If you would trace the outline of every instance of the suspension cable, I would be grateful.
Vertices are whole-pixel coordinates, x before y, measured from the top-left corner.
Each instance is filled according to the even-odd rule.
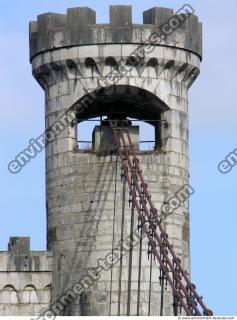
[[[115,233],[115,225],[116,207],[117,189],[117,173],[118,161],[118,157],[116,156],[115,174],[114,194],[114,200],[113,217],[113,229],[112,248],[112,252],[111,253],[113,258],[114,249]],[[110,299],[109,312],[109,316],[111,316],[111,312],[112,296],[112,292],[113,274],[113,265],[112,263],[111,271],[110,288]]]
[[[138,282],[137,299],[137,316],[141,315],[140,314],[140,297],[141,279],[141,269],[142,257],[143,237],[143,225],[141,222],[141,225],[137,227],[140,228],[140,233],[139,250],[139,259],[138,276]]]
[[[160,271],[162,275],[160,277],[161,292],[160,303],[160,316],[163,316],[164,302],[164,278],[163,274],[164,274],[161,268],[160,267]]]
[[[211,311],[207,309],[200,296],[196,293],[195,286],[190,281],[187,275],[187,272],[182,269],[180,260],[176,256],[174,251],[168,240],[168,236],[165,232],[162,226],[156,210],[152,202],[147,186],[144,182],[139,164],[139,161],[135,154],[134,147],[132,144],[129,131],[126,127],[124,128],[116,127],[112,124],[113,133],[122,165],[124,170],[127,183],[132,194],[132,198],[143,230],[147,237],[154,254],[160,265],[161,270],[165,275],[165,280],[169,283],[176,298],[178,299],[180,307],[184,308],[187,315],[202,315],[197,306],[201,307],[204,315],[212,315]],[[138,179],[136,179],[135,179],[136,195],[132,192],[132,187],[131,180],[129,176],[129,168],[131,172],[133,168],[133,164],[135,164]],[[125,133],[129,142],[127,147],[123,133]],[[151,226],[154,232],[154,237],[151,236],[150,231]],[[140,206],[136,198],[137,193],[140,200]],[[173,279],[170,277],[169,272],[172,272]],[[150,209],[147,208],[147,204],[149,204]],[[156,231],[158,227],[160,234]],[[140,182],[141,186],[139,185],[138,178]],[[141,187],[144,189],[142,192]],[[152,216],[156,216],[156,219]],[[161,257],[163,254],[163,260]]]
[[[202,306],[204,306],[204,313],[209,312],[206,308],[202,301],[201,297],[199,297],[195,290],[195,289],[188,279],[187,274],[182,268],[180,262],[177,258],[173,250],[173,249],[168,241],[168,235],[166,235],[163,228],[160,223],[158,216],[157,221],[161,232],[164,236],[164,239],[169,250],[169,252],[164,251],[162,246],[161,248],[165,256],[167,262],[172,271],[173,275],[176,279],[179,287],[177,291],[181,291],[189,302],[188,309],[189,307],[189,313],[193,314],[193,312],[198,315],[201,315],[197,307],[197,302]],[[134,152],[134,148],[132,144],[128,129],[126,127],[124,130],[127,136],[129,143],[131,153],[137,165],[137,171],[142,185],[145,185],[141,172],[138,159],[136,157]],[[177,273],[177,270],[174,270],[172,263],[169,257],[168,258],[168,253],[171,253],[174,262],[176,262],[179,273]],[[153,205],[151,200],[151,196],[147,193],[147,199],[152,210],[156,210]],[[186,287],[183,284],[179,276],[182,275],[188,283]],[[197,301],[190,299],[189,295],[188,290],[192,290],[193,296]],[[125,151],[128,157],[128,163],[131,168],[131,164],[130,157],[127,151],[127,148],[125,147]],[[120,136],[122,140],[124,147],[126,145],[125,140],[123,135],[120,130]],[[141,191],[137,182],[137,190],[141,198]],[[159,235],[155,231],[155,235],[158,242],[160,242]],[[145,212],[147,216],[149,222],[149,213],[146,207]],[[181,296],[180,292],[178,296]],[[187,307],[185,304],[185,310]]]
[[[131,301],[131,292],[132,274],[133,256],[133,242],[134,222],[135,208],[132,199],[129,200],[129,205],[131,205],[131,212],[130,231],[130,242],[129,259],[129,263],[128,282],[128,290],[127,307],[127,313],[128,317],[130,315]],[[135,187],[133,184],[133,192],[135,192]]]
[[[121,310],[121,295],[122,277],[123,259],[123,249],[124,233],[124,229],[125,211],[125,207],[126,189],[126,179],[124,175],[122,178],[123,183],[123,187],[122,204],[122,208],[121,227],[121,238],[120,257],[120,261],[119,278],[118,303],[118,316],[120,316]]]
[[[152,315],[151,314],[151,301],[152,285],[152,269],[153,265],[152,258],[153,260],[152,254],[151,252],[150,261],[150,268],[149,283],[149,292],[148,307],[148,316]]]

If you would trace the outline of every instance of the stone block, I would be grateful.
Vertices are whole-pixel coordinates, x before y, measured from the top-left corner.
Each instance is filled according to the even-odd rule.
[[[173,10],[168,8],[163,8],[155,7],[145,11],[143,14],[143,20],[144,24],[154,24],[158,26],[163,25],[163,24],[168,22],[168,19],[172,17],[173,15]]]
[[[106,37],[106,41],[107,43],[111,42],[116,44],[117,43],[131,43],[133,34],[132,32],[132,28],[128,27],[118,27],[114,28],[108,28],[107,30]]]
[[[35,50],[36,50],[36,54],[38,52],[42,52],[48,50],[53,49],[53,34],[49,33],[45,34],[45,33],[43,34],[39,34],[37,38]]]
[[[35,34],[38,30],[38,23],[35,21],[31,21],[29,24],[29,29],[30,37],[34,32]]]
[[[51,13],[46,13],[42,14],[37,17],[38,23],[38,30],[39,34],[45,34],[54,32],[58,29],[66,28],[67,20],[67,16],[63,14]]]
[[[97,33],[97,28],[88,28],[84,25],[78,29],[76,28],[70,29],[70,44],[73,45],[79,45],[94,44],[96,43]]]
[[[201,54],[201,43],[202,43],[200,35],[200,29],[198,19],[198,17],[194,15],[192,15],[187,19],[186,23],[187,29],[185,41],[185,47],[191,51],[196,51],[200,56]]]
[[[113,5],[115,6],[110,6],[110,23],[112,27],[122,26],[126,27],[127,26],[131,26],[132,22],[132,8],[131,6],[119,5]]]
[[[72,30],[77,30],[79,26],[80,27],[85,27],[89,25],[97,23],[96,22],[96,12],[93,10],[87,7],[80,7],[76,8],[71,8],[67,10],[67,15],[69,28]]]
[[[57,48],[68,46],[70,45],[70,34],[69,30],[62,30],[64,31],[60,31],[54,32],[53,37],[53,45],[56,49]]]
[[[101,125],[103,126],[96,126],[93,132],[93,150],[96,151],[114,151],[116,148],[116,146],[113,135],[112,130],[109,126]],[[139,150],[139,126],[130,126],[129,129],[131,135],[131,139],[135,149]],[[128,144],[128,140],[126,138],[126,144]]]
[[[9,241],[8,248],[11,254],[12,253],[14,255],[21,255],[28,254],[30,249],[30,238],[28,237],[11,237]]]

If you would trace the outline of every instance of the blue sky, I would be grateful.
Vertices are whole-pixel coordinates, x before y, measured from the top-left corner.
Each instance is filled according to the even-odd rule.
[[[237,166],[227,175],[220,174],[217,169],[217,165],[226,155],[237,147],[236,139],[237,133],[236,119],[237,114],[236,62],[237,44],[236,40],[237,22],[237,4],[236,0],[217,1],[191,0],[187,3],[192,5],[203,23],[204,39],[204,50],[201,74],[194,84],[190,91],[190,167],[191,185],[196,191],[191,200],[191,241],[192,279],[198,286],[198,291],[202,293],[208,306],[213,309],[216,315],[237,315],[237,257],[236,242],[237,234],[236,201],[237,195],[236,188]],[[113,4],[133,4],[133,18],[136,23],[142,22],[142,11],[155,6],[167,7],[178,9],[186,3],[181,1],[145,1],[137,0],[115,1],[33,0],[8,0],[1,3],[0,35],[1,69],[0,85],[1,91],[1,111],[0,126],[1,144],[0,171],[1,181],[0,206],[1,210],[0,249],[6,250],[9,236],[31,236],[31,249],[45,251],[46,239],[44,153],[39,155],[17,175],[10,174],[7,169],[7,165],[27,144],[30,138],[38,136],[44,129],[44,93],[31,75],[31,67],[29,63],[28,42],[28,22],[35,19],[38,14],[51,11],[65,13],[67,7],[88,6],[97,11],[97,22],[108,22],[108,5]]]

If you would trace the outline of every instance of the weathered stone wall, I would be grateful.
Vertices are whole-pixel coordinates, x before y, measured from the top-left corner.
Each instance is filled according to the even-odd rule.
[[[115,248],[121,239],[121,234],[123,198],[123,184],[121,180],[121,174],[120,165],[115,156],[99,157],[95,155],[76,152],[69,157],[63,155],[64,166],[57,169],[65,173],[55,177],[53,172],[48,175],[48,191],[51,196],[48,208],[50,214],[48,218],[49,232],[54,234],[54,240],[50,239],[49,245],[51,249],[56,248],[63,253],[63,257],[54,256],[56,266],[54,287],[55,293],[62,293],[71,287],[81,279],[88,269],[92,270],[98,266],[98,260],[103,258]],[[171,197],[180,187],[188,182],[188,171],[177,164],[186,160],[182,154],[175,153],[168,156],[174,160],[172,165],[167,166],[165,157],[148,153],[139,156],[145,180],[148,181],[153,200],[157,208],[160,209],[165,199]],[[101,314],[108,315],[111,306],[111,314],[116,315],[118,311],[119,274],[122,268],[118,262],[111,270],[101,272],[101,277],[87,293],[82,308],[72,309],[73,314],[94,315]],[[188,221],[188,206],[186,202],[173,214],[166,220],[168,233],[178,255],[181,259],[185,269],[189,270],[189,236],[186,232],[189,228]],[[149,273],[150,263],[147,259],[148,242],[144,241],[143,246],[140,315],[146,315],[148,311],[149,279]],[[123,259],[122,270],[120,311],[122,315],[127,313],[128,263],[128,254]],[[138,255],[139,245],[133,252],[131,314],[136,315],[137,282],[138,276]],[[159,315],[159,294],[160,290],[157,265],[154,261],[152,284],[152,293],[153,297],[151,315]],[[125,204],[126,208],[123,235],[124,239],[128,237],[130,232],[131,209],[128,205],[128,191],[126,187]],[[172,314],[172,298],[170,291],[166,291],[165,314]],[[138,224],[135,218],[134,230]],[[60,211],[56,210],[60,206]]]
[[[41,311],[49,308],[50,304],[52,277],[52,263],[53,261],[51,252],[29,251],[29,238],[10,238],[9,251],[4,252],[0,252],[0,316],[11,316],[15,315],[24,316],[39,315]]]

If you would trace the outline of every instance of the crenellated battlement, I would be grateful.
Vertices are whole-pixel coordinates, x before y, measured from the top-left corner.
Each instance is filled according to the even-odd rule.
[[[96,12],[88,7],[71,8],[67,10],[67,14],[47,13],[42,14],[37,17],[37,21],[30,22],[30,59],[43,52],[59,48],[97,44],[134,44],[151,43],[154,45],[160,45],[181,48],[196,54],[201,58],[202,54],[202,24],[198,21],[198,17],[192,14],[194,10],[186,4],[180,12],[176,13],[171,9],[156,7],[148,10],[143,13],[143,24],[134,24],[132,20],[132,6],[117,5],[115,6],[110,6],[110,24],[96,24]],[[161,35],[160,41],[150,41],[150,36],[155,33]]]

